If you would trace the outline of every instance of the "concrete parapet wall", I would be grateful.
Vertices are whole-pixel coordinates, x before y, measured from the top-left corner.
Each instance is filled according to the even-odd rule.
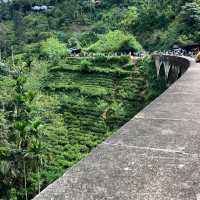
[[[183,73],[185,73],[189,66],[190,65],[190,61],[185,57],[176,56],[170,55],[161,55],[157,54],[159,55],[153,55],[153,59],[155,60],[155,65],[157,70],[157,74],[159,77],[160,72],[162,67],[164,67],[165,75],[166,80],[168,83],[170,85],[181,77]]]

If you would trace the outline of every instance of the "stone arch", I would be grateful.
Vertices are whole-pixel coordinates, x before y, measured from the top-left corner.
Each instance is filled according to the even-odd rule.
[[[179,72],[177,78],[177,80],[182,76],[183,72],[182,73],[182,69],[183,68],[179,67]]]
[[[171,63],[167,72],[166,77],[168,79],[172,71],[173,65]]]
[[[164,61],[165,75],[167,79],[168,77],[169,71],[171,67],[170,61],[169,60],[165,60],[167,61]]]
[[[165,67],[164,63],[161,63],[160,66],[159,70],[158,75],[160,78],[165,78],[166,80],[166,76]]]
[[[158,77],[159,75],[160,70],[162,63],[162,59],[161,61],[160,56],[157,56],[155,59],[155,63],[157,74]]]
[[[160,67],[159,76],[158,76],[160,84],[160,87],[163,92],[165,90],[167,85],[167,81],[165,71],[165,67],[163,62]]]
[[[175,67],[176,66],[172,65],[171,66],[168,73],[167,80],[168,85],[169,85],[174,82],[175,76],[174,75],[174,71]]]
[[[171,65],[171,66],[168,73],[167,80],[167,84],[170,85],[180,78],[182,74],[181,70],[181,66],[179,66]]]

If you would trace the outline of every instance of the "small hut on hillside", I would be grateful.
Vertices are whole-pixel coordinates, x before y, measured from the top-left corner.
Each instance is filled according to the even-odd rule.
[[[100,0],[92,0],[92,2],[95,6],[96,7],[101,6],[102,5],[102,1]]]
[[[41,5],[40,6],[36,5],[32,7],[31,10],[35,12],[43,12],[48,11],[48,10],[53,8],[53,6]]]

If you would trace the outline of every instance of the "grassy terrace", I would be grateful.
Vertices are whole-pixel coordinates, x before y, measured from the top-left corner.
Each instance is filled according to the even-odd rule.
[[[134,66],[129,63],[128,59],[111,59],[98,61],[91,59],[86,59],[90,64],[89,69],[85,70],[81,69],[82,60],[74,58],[74,59],[63,60],[59,63],[48,65],[47,74],[43,77],[41,87],[41,94],[38,98],[35,104],[40,111],[40,115],[45,123],[44,130],[45,134],[45,138],[44,142],[50,156],[45,168],[42,172],[42,180],[44,186],[58,177],[67,169],[84,157],[98,144],[104,140],[109,136],[117,129],[132,117],[147,103],[148,83],[146,79],[143,67],[136,65]],[[94,62],[99,63],[94,65]]]

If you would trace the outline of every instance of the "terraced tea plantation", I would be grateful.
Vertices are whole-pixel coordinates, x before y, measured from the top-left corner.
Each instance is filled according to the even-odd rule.
[[[87,58],[83,59],[79,58],[70,58],[63,60],[59,63],[49,64],[47,74],[42,78],[41,93],[34,105],[40,110],[40,116],[45,123],[44,130],[44,145],[47,150],[49,156],[49,160],[41,173],[41,179],[43,187],[61,175],[65,170],[73,165],[88,154],[95,146],[103,141],[138,112],[142,108],[149,102],[148,96],[149,94],[149,83],[146,77],[144,68],[141,61],[135,65],[130,64],[129,57],[124,57],[105,57]]]

